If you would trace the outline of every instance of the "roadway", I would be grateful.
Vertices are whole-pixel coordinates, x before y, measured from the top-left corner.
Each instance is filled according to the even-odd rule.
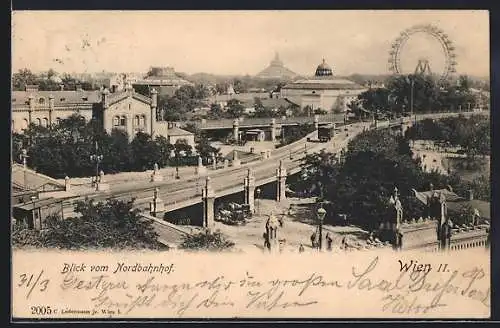
[[[289,175],[299,171],[302,159],[305,155],[305,146],[309,153],[318,152],[322,149],[336,153],[345,147],[347,143],[369,126],[371,122],[359,122],[348,125],[349,132],[338,133],[329,143],[308,142],[307,137],[314,138],[315,132],[292,144],[277,149],[272,152],[271,158],[249,162],[240,166],[217,170],[207,170],[207,175],[191,177],[178,180],[169,180],[162,182],[149,182],[141,183],[133,182],[129,184],[117,185],[108,193],[92,193],[84,196],[97,200],[104,200],[111,197],[123,200],[135,199],[135,207],[144,211],[148,211],[150,201],[152,201],[155,188],[159,189],[159,197],[163,200],[167,212],[193,205],[201,202],[201,193],[206,177],[210,177],[211,186],[217,197],[223,196],[238,192],[243,191],[243,182],[249,168],[253,171],[257,187],[275,180],[276,170],[279,165],[279,161],[282,161]],[[417,120],[429,118],[437,119],[442,117],[463,114],[467,115],[472,113],[440,113],[436,114],[423,114],[418,116]],[[396,125],[401,121],[391,121],[391,124]]]

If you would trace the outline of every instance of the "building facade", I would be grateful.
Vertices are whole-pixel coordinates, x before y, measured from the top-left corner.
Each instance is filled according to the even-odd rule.
[[[20,132],[25,129],[32,123],[38,125],[47,127],[69,117],[75,113],[80,113],[88,122],[93,116],[93,111],[98,106],[100,99],[100,95],[98,91],[85,91],[81,90],[69,91],[39,91],[35,88],[27,88],[26,91],[13,91],[11,101],[12,117],[11,115],[12,132]]]
[[[157,91],[152,89],[151,98],[136,93],[129,83],[123,91],[110,92],[107,88],[101,91],[38,91],[34,89],[27,91],[15,91],[12,95],[12,132],[21,133],[31,124],[48,127],[58,123],[61,119],[66,119],[75,114],[80,114],[87,122],[94,118],[101,124],[103,129],[109,134],[115,129],[126,131],[131,140],[139,132],[144,132],[153,135],[162,135],[173,143],[178,139],[186,139],[190,145],[194,146],[194,134],[178,128],[169,129],[167,122],[157,122]]]
[[[357,96],[368,89],[350,80],[335,78],[332,69],[324,61],[317,67],[314,78],[300,80],[288,84],[281,88],[281,92],[280,96],[304,108],[309,106],[312,110],[321,109],[330,112],[343,112],[348,109],[347,105],[358,97]]]

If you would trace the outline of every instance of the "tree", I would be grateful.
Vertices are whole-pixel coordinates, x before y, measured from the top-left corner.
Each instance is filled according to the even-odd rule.
[[[211,158],[213,153],[217,157],[219,157],[220,153],[220,148],[216,148],[211,146],[209,142],[206,138],[201,138],[197,143],[195,148],[198,154],[203,158]]]
[[[213,119],[219,119],[224,118],[225,114],[225,113],[220,105],[214,103],[210,105],[210,111],[208,114],[208,118]]]
[[[233,118],[238,118],[242,116],[244,112],[244,108],[240,101],[236,99],[230,99],[227,104],[228,110],[227,108],[227,113]]]
[[[142,132],[138,132],[130,144],[133,160],[130,162],[134,164],[133,165],[132,169],[135,170],[143,171],[152,169],[155,163],[157,164],[162,160],[160,150],[157,143],[153,141],[150,135]]]
[[[294,142],[303,138],[314,131],[315,131],[315,129],[314,124],[307,123],[298,125],[294,126],[288,126],[284,134],[284,138],[280,141],[280,147]]]
[[[157,163],[160,167],[164,167],[168,165],[169,160],[171,151],[175,148],[173,144],[172,146],[164,136],[156,136],[155,140],[156,146],[156,150],[157,148],[159,158]]]
[[[25,69],[21,69],[16,73],[13,74],[12,78],[13,90],[20,91],[24,90],[26,85],[31,85],[36,84],[37,78],[37,76],[28,69],[26,67]]]
[[[184,239],[180,246],[181,249],[198,251],[202,250],[203,251],[222,251],[229,250],[233,248],[235,244],[231,241],[219,231],[213,232],[213,233],[207,230],[193,235],[187,235]]]
[[[152,225],[152,221],[141,217],[138,209],[133,209],[133,201],[126,202],[114,199],[110,199],[105,202],[94,203],[91,199],[76,203],[75,211],[80,216],[73,218],[62,219],[57,216],[49,216],[45,222],[45,228],[41,231],[27,231],[20,226],[13,229],[13,244],[19,246],[30,246],[66,249],[112,248],[123,249],[164,249],[168,248],[157,241],[158,236]]]
[[[370,89],[360,94],[358,98],[360,101],[360,105],[366,110],[371,112],[386,111],[390,109],[389,97],[390,95],[390,90],[383,88],[373,88],[375,89]]]
[[[182,153],[183,154],[186,156],[191,156],[192,152],[192,146],[188,144],[186,140],[184,139],[180,139],[178,140],[177,140],[175,144],[174,143],[176,157],[180,157]]]
[[[256,97],[254,99],[254,107],[255,111],[254,115],[255,117],[266,118],[277,117],[278,113],[264,106],[260,98]]]

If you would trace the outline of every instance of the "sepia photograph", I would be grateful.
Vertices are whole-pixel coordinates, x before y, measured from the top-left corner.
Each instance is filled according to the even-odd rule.
[[[286,10],[278,11],[12,11],[11,141],[11,188],[12,308],[13,318],[241,318],[245,317],[360,318],[488,318],[490,314],[490,212],[491,202],[490,53],[489,12],[482,10]]]

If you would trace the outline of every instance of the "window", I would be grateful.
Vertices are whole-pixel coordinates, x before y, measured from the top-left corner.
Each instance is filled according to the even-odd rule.
[[[120,125],[122,126],[126,126],[127,120],[125,116],[122,116],[120,120]]]
[[[131,104],[129,102],[128,107],[129,112],[131,109]]]
[[[146,120],[145,114],[144,116],[143,114],[140,118],[140,126],[145,126]]]
[[[66,98],[60,98],[61,103],[62,102],[66,101]]]
[[[134,124],[135,126],[139,126],[140,124],[140,119],[138,115],[137,114],[134,118]]]
[[[120,118],[117,116],[116,115],[113,119],[113,126],[115,126],[115,127],[120,125]]]
[[[22,123],[21,129],[26,129],[28,126],[28,120],[26,119],[24,119],[23,118]]]
[[[44,104],[45,103],[45,99],[43,98],[39,98],[38,103],[40,104]]]
[[[60,117],[56,117],[56,123],[59,124],[61,123],[61,118]]]
[[[37,118],[35,122],[36,122],[36,125],[40,126],[41,124],[41,119],[39,118]]]
[[[48,127],[48,120],[47,118],[43,118],[41,122],[43,127]]]
[[[88,101],[88,97],[82,97],[83,102],[84,101]]]

